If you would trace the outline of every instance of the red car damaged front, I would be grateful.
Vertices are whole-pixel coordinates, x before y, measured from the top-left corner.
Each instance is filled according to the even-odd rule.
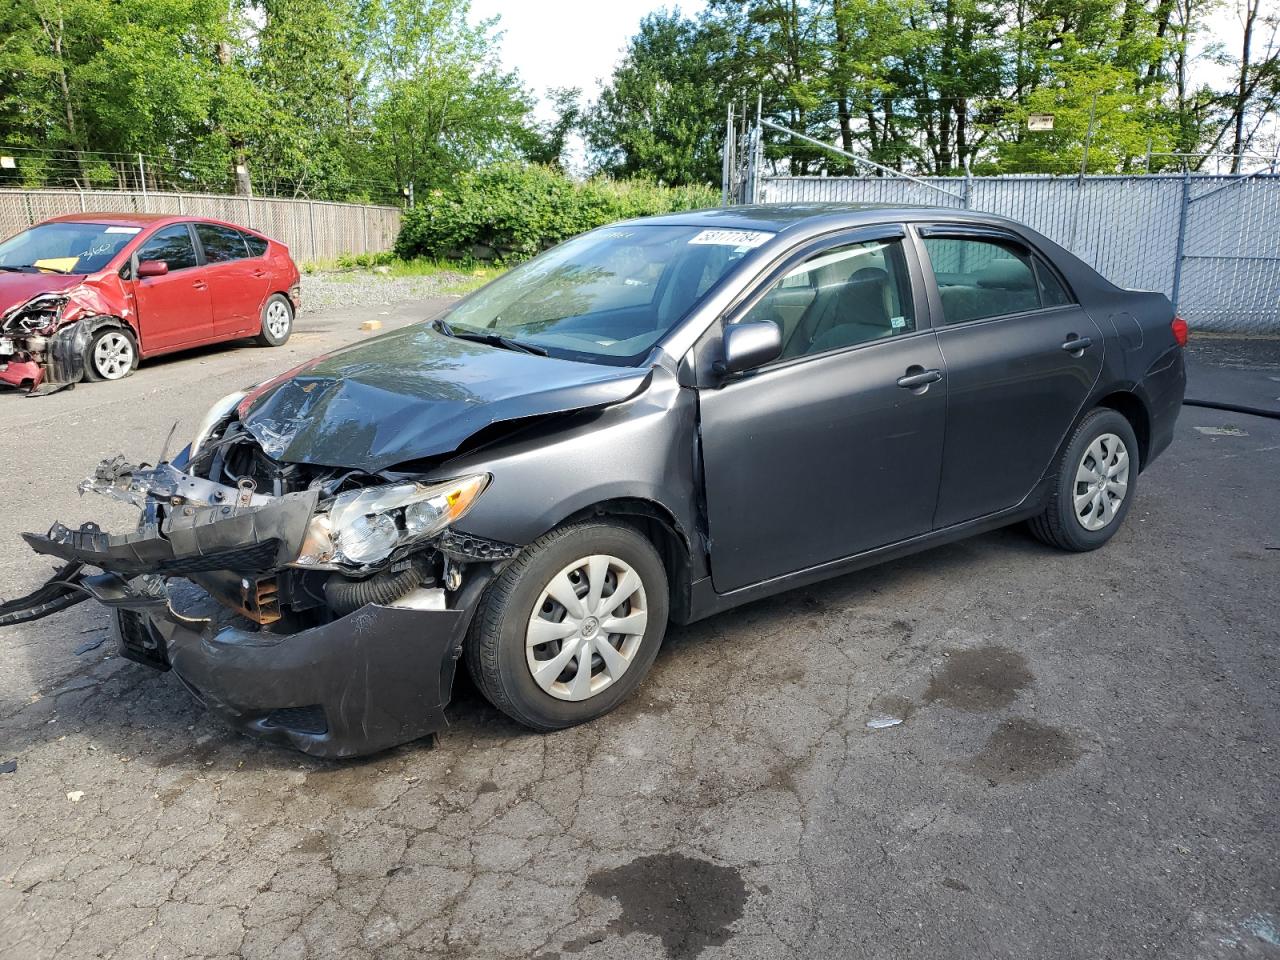
[[[0,273],[0,383],[29,388],[33,392],[47,392],[79,381],[83,375],[86,349],[96,328],[93,318],[109,318],[114,324],[129,313],[126,296],[118,276],[111,274],[87,277],[40,273]]]

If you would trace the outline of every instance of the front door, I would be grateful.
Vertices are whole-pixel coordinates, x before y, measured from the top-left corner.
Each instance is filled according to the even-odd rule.
[[[946,409],[946,374],[934,333],[917,320],[913,282],[901,229],[883,237],[860,232],[801,254],[735,320],[771,320],[784,329],[784,351],[780,360],[722,385],[711,383],[700,389],[700,417],[713,584],[721,594],[928,532],[936,506]]]
[[[941,228],[926,231],[922,243],[933,270],[943,317],[938,329],[938,342],[946,364],[949,385],[945,452],[935,527],[941,528],[1017,506],[1031,493],[1047,469],[1100,375],[1105,345],[1103,335],[1046,261],[1012,237],[948,234]]]
[[[181,223],[162,227],[141,243],[131,262],[133,280],[130,285],[137,313],[137,322],[143,354],[150,354],[204,341],[212,336],[212,312],[209,286],[198,263],[188,224]],[[168,265],[168,273],[162,276],[137,278],[136,264],[146,260],[162,261]]]

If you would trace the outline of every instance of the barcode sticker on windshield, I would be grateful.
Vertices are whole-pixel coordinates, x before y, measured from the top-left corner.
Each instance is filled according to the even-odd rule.
[[[134,235],[141,231],[140,227],[108,226],[104,231],[105,234],[119,234]]]
[[[773,237],[774,233],[759,231],[733,230],[713,230],[702,231],[689,240],[688,244],[702,244],[734,247],[743,250],[758,247]]]

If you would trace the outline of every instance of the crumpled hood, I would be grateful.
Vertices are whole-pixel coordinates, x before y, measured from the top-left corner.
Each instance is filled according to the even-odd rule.
[[[14,307],[25,303],[41,293],[56,293],[65,291],[82,283],[85,277],[78,275],[65,275],[45,273],[20,273],[0,272],[0,317]]]
[[[634,396],[648,380],[649,370],[569,361],[526,354],[444,336],[423,323],[324,355],[256,388],[237,407],[241,421],[269,455],[279,460],[376,472],[398,464],[451,452],[480,430],[494,423],[613,404]]]

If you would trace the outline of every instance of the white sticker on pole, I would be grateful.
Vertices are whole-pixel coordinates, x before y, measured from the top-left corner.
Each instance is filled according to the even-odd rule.
[[[740,251],[752,249],[765,243],[775,235],[769,232],[742,230],[710,229],[700,232],[689,240],[689,244],[725,246],[733,247]]]

